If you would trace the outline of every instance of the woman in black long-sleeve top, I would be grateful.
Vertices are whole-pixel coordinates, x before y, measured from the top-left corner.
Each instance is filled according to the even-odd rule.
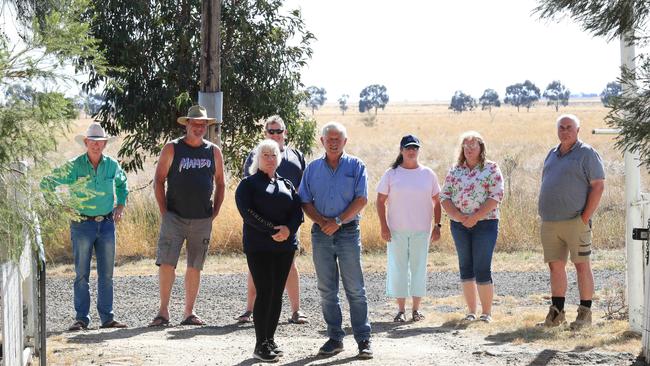
[[[264,140],[256,147],[250,171],[251,175],[243,179],[237,188],[235,196],[237,207],[243,219],[243,247],[257,292],[253,315],[256,337],[254,357],[263,361],[277,361],[282,352],[275,342],[274,337],[281,311],[283,291],[297,245],[296,233],[303,220],[300,199],[291,181],[277,175],[276,170],[281,161],[280,149],[274,140]]]

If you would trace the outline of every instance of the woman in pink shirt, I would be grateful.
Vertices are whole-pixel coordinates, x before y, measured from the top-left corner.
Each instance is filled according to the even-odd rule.
[[[421,165],[418,160],[420,141],[416,136],[406,135],[400,141],[400,152],[395,162],[383,175],[377,187],[377,211],[380,221],[382,239],[387,241],[387,297],[397,298],[398,312],[394,319],[395,322],[405,322],[405,298],[412,296],[412,320],[416,322],[425,318],[419,310],[421,298],[426,295],[426,284],[427,274],[426,270],[429,242],[438,240],[440,236],[441,208],[439,198],[440,189],[436,175],[430,168]]]

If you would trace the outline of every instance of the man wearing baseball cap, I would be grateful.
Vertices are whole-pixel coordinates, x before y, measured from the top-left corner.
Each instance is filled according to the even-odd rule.
[[[214,118],[208,118],[204,107],[196,105],[189,108],[187,116],[177,118],[177,122],[185,127],[185,135],[166,144],[163,149],[159,158],[154,177],[154,192],[161,216],[161,225],[157,249],[156,263],[159,267],[160,306],[158,313],[151,322],[149,326],[164,326],[169,324],[170,316],[168,308],[173,284],[175,279],[175,271],[183,243],[186,242],[187,266],[185,277],[185,307],[181,325],[205,325],[204,321],[192,312],[199,292],[200,274],[207,255],[212,229],[212,223],[218,214],[223,201],[225,188],[223,156],[220,148],[203,138],[209,125],[217,123]]]
[[[122,217],[128,194],[127,179],[126,175],[116,160],[103,154],[106,145],[114,140],[113,136],[108,136],[100,124],[93,121],[84,134],[77,135],[74,140],[86,148],[86,152],[69,161],[63,166],[54,170],[53,174],[44,178],[40,185],[43,190],[51,192],[59,185],[69,185],[72,193],[81,201],[76,209],[79,215],[78,221],[71,222],[70,231],[75,267],[74,293],[75,321],[68,329],[72,332],[87,328],[91,320],[89,316],[90,300],[89,280],[92,255],[94,250],[97,263],[97,308],[101,322],[101,328],[126,328],[126,324],[116,321],[113,312],[113,274],[116,244],[115,225]]]

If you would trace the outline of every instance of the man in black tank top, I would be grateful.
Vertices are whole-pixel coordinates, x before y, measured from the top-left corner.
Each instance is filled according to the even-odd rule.
[[[203,138],[209,125],[216,123],[215,119],[207,117],[206,109],[197,105],[190,108],[187,116],[178,118],[178,123],[186,126],[186,134],[182,137],[167,143],[162,150],[155,173],[154,184],[155,197],[162,217],[156,263],[159,267],[160,308],[149,326],[163,326],[169,324],[170,315],[168,307],[175,276],[175,270],[183,243],[187,242],[187,267],[185,277],[185,306],[182,325],[205,325],[203,321],[193,313],[194,304],[199,291],[200,275],[207,254],[212,228],[212,222],[219,212],[224,196],[225,187],[223,158],[220,148]]]

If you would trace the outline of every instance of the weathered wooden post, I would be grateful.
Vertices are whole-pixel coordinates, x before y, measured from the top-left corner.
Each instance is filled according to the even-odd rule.
[[[206,108],[207,113],[209,118],[216,118],[217,124],[209,127],[207,139],[221,147],[222,143],[221,138],[222,109],[223,97],[221,90],[220,65],[220,32],[221,4],[220,0],[203,0],[202,5],[201,28],[201,37],[202,45],[200,63],[200,90],[198,98],[199,104]]]

